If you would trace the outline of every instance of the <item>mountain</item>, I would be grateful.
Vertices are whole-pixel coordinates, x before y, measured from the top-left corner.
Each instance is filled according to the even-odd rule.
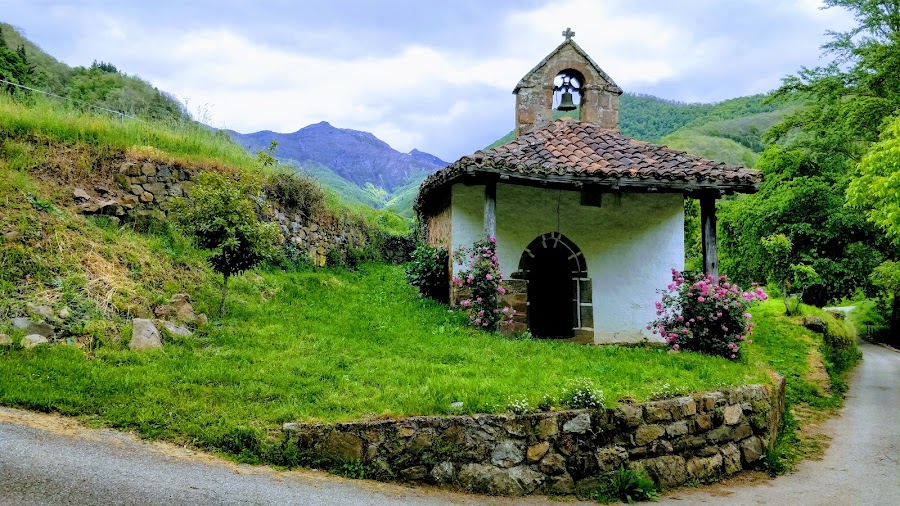
[[[370,133],[356,130],[337,128],[324,121],[303,128],[293,133],[280,133],[265,131],[243,134],[229,130],[227,131],[236,142],[253,152],[267,148],[272,140],[279,142],[274,154],[278,159],[295,161],[301,165],[314,164],[330,168],[334,173],[360,187],[365,187],[367,183],[390,192],[407,183],[410,178],[416,175],[427,175],[447,165],[444,161],[432,155],[416,150],[410,153],[401,153]]]

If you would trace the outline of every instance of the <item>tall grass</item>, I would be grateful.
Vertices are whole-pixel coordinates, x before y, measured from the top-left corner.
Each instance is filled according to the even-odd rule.
[[[86,111],[57,99],[34,95],[25,97],[16,97],[0,94],[0,137],[52,142],[70,145],[88,144],[123,150],[148,147],[176,158],[180,161],[201,165],[227,166],[235,168],[252,168],[256,166],[255,158],[238,145],[232,142],[226,133],[214,131],[197,123],[187,122],[167,124],[126,118],[122,120],[109,114]]]

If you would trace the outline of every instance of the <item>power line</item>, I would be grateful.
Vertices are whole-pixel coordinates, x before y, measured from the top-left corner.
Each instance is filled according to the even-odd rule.
[[[143,122],[145,121],[137,117],[128,115],[123,112],[109,109],[92,104],[76,99],[59,95],[42,90],[33,88],[16,83],[14,83],[4,79],[0,79],[0,83],[2,83],[35,92],[54,97],[79,103],[89,107],[107,112],[115,115],[119,117],[120,121],[126,118]]]

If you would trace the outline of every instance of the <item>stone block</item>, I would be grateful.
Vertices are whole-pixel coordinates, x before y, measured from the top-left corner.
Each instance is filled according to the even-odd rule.
[[[420,465],[409,467],[400,471],[400,476],[403,481],[412,482],[417,482],[421,481],[426,477],[427,473],[427,467]]]
[[[700,399],[700,411],[707,412],[714,411],[716,407],[720,402],[724,402],[724,396],[719,392],[712,392],[703,395]]]
[[[616,407],[616,414],[623,420],[625,427],[637,427],[642,423],[643,417],[643,408],[639,405],[621,404]]]
[[[666,434],[670,437],[676,437],[688,434],[689,431],[688,426],[688,420],[680,420],[668,425],[666,428]]]
[[[567,473],[564,474],[548,477],[545,486],[545,492],[549,494],[560,495],[568,495],[575,492],[575,483],[571,476]]]
[[[648,444],[663,436],[665,434],[665,430],[662,426],[653,424],[639,426],[635,434],[635,444],[639,446],[643,446]]]
[[[557,475],[567,472],[566,460],[562,455],[555,453],[549,453],[541,460],[537,467],[540,471],[549,475]]]
[[[453,463],[449,461],[444,461],[434,466],[430,474],[433,481],[440,485],[452,483],[454,481],[455,473],[455,469]]]
[[[702,482],[707,482],[716,478],[721,472],[723,460],[722,456],[717,453],[709,457],[697,457],[687,460],[686,465],[687,472],[690,477]]]
[[[718,444],[724,442],[731,441],[733,438],[734,428],[724,425],[712,430],[707,433],[706,436],[707,440],[712,444]]]
[[[119,173],[128,176],[141,176],[141,168],[137,165],[133,163],[129,162],[124,162],[120,167]]]
[[[362,460],[363,454],[363,440],[357,436],[339,431],[333,431],[318,445],[317,449],[323,458],[339,462],[354,462]]]
[[[140,202],[145,203],[150,203],[154,201],[154,196],[153,194],[148,192],[144,192],[139,198]]]
[[[163,344],[162,339],[158,330],[153,323],[152,320],[136,318],[132,320],[132,336],[129,345],[130,349],[135,350],[142,350],[162,348]]]
[[[644,408],[645,418],[647,422],[653,423],[663,421],[672,421],[672,416],[671,411],[672,403],[669,401],[658,401],[647,403]]]
[[[549,442],[545,441],[528,447],[527,451],[526,456],[528,463],[535,463],[541,460],[548,452],[550,448]]]
[[[734,441],[739,441],[744,439],[752,435],[753,433],[751,426],[746,422],[741,424],[734,428],[733,437],[732,435]]]
[[[746,439],[740,443],[740,448],[743,462],[748,465],[752,464],[759,460],[762,456],[764,451],[764,447],[760,438],[754,436]]]
[[[591,416],[587,413],[581,413],[563,424],[563,433],[571,433],[582,434],[591,429]]]
[[[495,495],[502,495],[521,496],[532,492],[546,479],[543,475],[524,466],[508,469],[501,469],[493,466],[481,464],[466,464],[461,467],[458,476],[459,484],[467,490]]]
[[[145,176],[155,176],[157,172],[156,165],[150,162],[146,162],[141,165],[141,174]]]
[[[641,469],[645,470],[652,479],[663,488],[672,488],[683,484],[687,479],[687,473],[685,459],[680,456],[663,456],[655,458],[646,459],[631,463],[629,467],[636,470]]]
[[[740,406],[735,404],[736,405],[730,405],[725,408],[723,413],[725,425],[736,425],[740,422],[742,415],[742,410]]]
[[[168,167],[162,166],[158,168],[156,175],[158,179],[169,178],[172,176],[172,172]]]
[[[599,449],[595,455],[599,469],[604,472],[610,472],[615,471],[624,466],[627,462],[629,458],[629,453],[625,448],[616,446]]]
[[[695,415],[697,412],[697,405],[693,398],[689,397],[681,397],[672,400],[672,407],[671,411],[674,419],[678,420],[686,417]]]
[[[518,465],[525,459],[525,446],[522,441],[510,440],[505,440],[496,446],[492,452],[491,457],[492,464],[499,467],[508,468]]]
[[[713,427],[713,420],[711,414],[702,414],[695,417],[694,422],[698,432],[707,431]]]
[[[21,341],[21,346],[25,348],[32,348],[36,347],[40,345],[49,344],[49,340],[45,336],[38,334],[30,334],[23,337]]]
[[[733,443],[727,443],[720,448],[723,459],[723,473],[727,475],[734,474],[742,469],[740,452],[737,446]]]
[[[166,189],[164,183],[147,183],[142,185],[145,191],[151,193],[157,197],[164,196],[166,193]]]

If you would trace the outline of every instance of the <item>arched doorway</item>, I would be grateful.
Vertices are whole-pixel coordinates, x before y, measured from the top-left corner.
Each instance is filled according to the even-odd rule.
[[[523,253],[519,265],[519,275],[528,281],[527,296],[527,318],[529,329],[535,337],[552,338],[574,338],[578,330],[592,332],[593,318],[590,280],[587,276],[587,272],[583,255],[574,243],[558,232],[551,232],[540,236],[530,243]]]

